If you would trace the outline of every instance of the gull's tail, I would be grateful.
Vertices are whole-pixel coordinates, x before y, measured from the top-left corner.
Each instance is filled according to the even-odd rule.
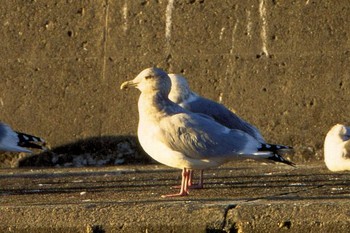
[[[279,154],[282,154],[288,152],[292,152],[293,150],[293,148],[288,146],[271,144],[262,144],[260,148],[257,150],[260,152],[271,152],[271,156],[266,157],[266,159],[276,162],[278,162],[286,164],[291,166],[295,166],[296,164],[284,158]]]
[[[19,132],[15,131],[15,132],[17,135],[18,139],[17,144],[19,147],[23,147],[39,149],[44,150],[46,149],[45,144],[46,146],[46,143],[42,138],[35,136]]]
[[[46,143],[42,138],[35,136],[19,132],[17,132],[11,129],[11,127],[5,124],[0,122],[0,151],[19,152],[31,153],[31,150],[27,149],[28,148],[33,148],[37,149],[46,150]]]

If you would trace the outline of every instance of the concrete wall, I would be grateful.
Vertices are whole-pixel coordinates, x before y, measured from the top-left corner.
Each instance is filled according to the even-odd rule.
[[[136,76],[143,69],[152,66],[159,66],[169,72],[182,73],[188,78],[191,86],[197,93],[221,102],[237,112],[243,118],[259,127],[269,142],[293,145],[297,150],[296,157],[313,158],[323,156],[320,152],[325,134],[334,123],[350,123],[350,113],[348,109],[350,97],[349,59],[350,55],[349,29],[350,25],[350,5],[348,1],[303,1],[257,0],[253,1],[209,0],[155,0],[85,1],[65,0],[47,1],[41,0],[19,1],[4,1],[0,6],[0,72],[0,97],[1,119],[17,129],[42,136],[55,146],[94,136],[117,135],[135,135],[138,121],[137,108],[138,91],[132,90],[126,92],[118,90],[121,83]]]

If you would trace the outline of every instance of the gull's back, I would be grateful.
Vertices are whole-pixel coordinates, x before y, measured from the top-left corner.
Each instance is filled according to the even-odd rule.
[[[231,129],[238,129],[243,131],[247,133],[252,136],[260,142],[265,144],[265,141],[258,129],[254,126],[245,121],[229,110],[223,105],[210,100],[199,96],[196,100],[189,102],[184,104],[184,109],[185,108],[192,112],[202,113],[211,116],[214,120],[223,125]]]
[[[170,100],[178,104],[184,108],[192,112],[205,114],[209,116],[219,123],[231,129],[238,129],[243,131],[252,136],[261,143],[265,143],[265,140],[259,131],[256,127],[250,124],[239,117],[234,113],[221,104],[206,98],[202,97],[191,91],[185,78],[179,75],[175,74],[168,74],[172,82],[172,86],[171,91],[169,95]]]

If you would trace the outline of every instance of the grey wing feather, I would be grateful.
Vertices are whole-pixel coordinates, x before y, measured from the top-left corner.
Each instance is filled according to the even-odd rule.
[[[18,146],[18,138],[16,132],[13,131],[11,127],[4,123],[0,122],[0,151],[4,151],[21,152],[31,153],[31,151],[25,148]]]
[[[183,103],[183,107],[192,112],[202,113],[208,115],[214,119],[219,123],[231,129],[238,129],[243,131],[252,136],[261,143],[266,143],[263,137],[259,131],[256,127],[243,120],[223,105],[215,102],[211,100],[198,96],[197,96],[196,100],[188,103]]]
[[[1,122],[0,123],[0,142],[2,138],[5,137],[6,133],[6,129],[7,125]]]
[[[260,143],[250,136],[239,130],[229,130],[209,118],[196,114],[191,114],[191,116],[184,114],[176,114],[166,120],[161,122],[163,134],[160,139],[171,148],[184,154],[189,157],[200,159],[215,157],[232,156],[242,154],[248,149],[252,151],[256,150]]]

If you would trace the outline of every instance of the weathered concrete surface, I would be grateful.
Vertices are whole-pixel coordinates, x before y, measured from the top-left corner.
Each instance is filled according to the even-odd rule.
[[[180,183],[180,171],[158,165],[91,168],[48,169],[0,169],[0,232],[177,232],[346,232],[350,225],[350,173],[332,173],[327,170],[323,163],[302,165],[295,169],[287,166],[267,165],[251,162],[227,164],[219,169],[205,171],[205,188],[201,190],[192,190],[189,197],[163,199],[159,195],[177,191],[168,187]]]
[[[350,113],[347,109],[350,91],[349,65],[350,49],[349,39],[350,15],[350,6],[347,1],[268,1],[264,0],[244,1],[219,0],[149,1],[76,1],[58,0],[52,1],[37,0],[33,1],[4,1],[0,7],[0,51],[1,55],[0,66],[0,98],[1,120],[7,122],[17,129],[39,135],[47,139],[54,147],[93,137],[135,135],[138,118],[136,105],[137,91],[121,92],[118,87],[122,82],[135,76],[144,68],[155,65],[163,68],[169,72],[184,73],[193,89],[203,95],[223,103],[233,109],[244,118],[259,127],[268,141],[292,145],[298,150],[293,160],[309,160],[322,158],[321,148],[325,134],[334,123],[349,123]]]

